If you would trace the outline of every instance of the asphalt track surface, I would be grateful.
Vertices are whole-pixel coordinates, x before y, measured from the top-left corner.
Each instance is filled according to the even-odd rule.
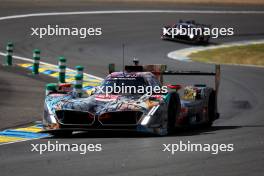
[[[111,175],[263,175],[264,153],[263,147],[264,141],[263,137],[264,131],[263,109],[264,103],[264,72],[263,68],[223,66],[219,100],[219,105],[221,116],[210,129],[205,130],[201,129],[182,131],[167,137],[156,137],[124,132],[92,132],[77,134],[68,139],[43,139],[0,146],[0,175]],[[160,28],[165,24],[170,23],[177,19],[194,19],[200,22],[221,26],[234,27],[236,35],[232,37],[222,38],[211,41],[215,44],[224,42],[264,38],[263,14],[237,14],[231,15],[217,14],[113,14],[111,15],[85,15],[36,17],[21,19],[14,19],[7,21],[1,21],[0,36],[0,47],[10,40],[14,41],[17,55],[31,57],[31,48],[40,48],[43,52],[42,56],[46,62],[57,64],[56,57],[63,54],[68,60],[68,65],[72,68],[76,65],[84,65],[88,73],[103,77],[107,71],[107,63],[115,61],[121,69],[122,43],[126,43],[126,50],[125,55],[127,64],[133,56],[139,58],[142,63],[160,63],[169,65],[169,69],[177,69],[211,71],[214,66],[205,64],[177,62],[166,57],[168,52],[190,46],[191,45],[163,41],[159,40]],[[87,6],[43,7],[34,8],[26,7],[7,6],[1,10],[1,16],[34,12],[61,11],[121,9],[211,9],[224,10],[263,10],[263,7],[228,7],[192,6],[160,5],[148,7],[143,5],[137,6],[122,4],[118,6],[100,6],[94,5]],[[40,39],[30,36],[30,28],[48,24],[56,24],[68,26],[86,27],[89,25],[103,27],[103,33],[102,37],[93,37],[85,39],[79,39],[75,37],[63,37]],[[234,152],[224,152],[214,155],[207,152],[178,152],[173,155],[167,152],[162,152],[162,144],[179,143],[180,140],[195,143],[219,143],[234,143]],[[92,144],[101,143],[103,147],[103,152],[90,152],[85,155],[81,155],[77,152],[49,152],[42,155],[31,151],[31,144],[45,143],[49,140],[53,142],[57,141],[61,143]],[[166,82],[204,82],[212,86],[212,81],[207,78],[192,78],[184,79],[172,77],[166,78]],[[44,99],[40,95],[26,102],[33,107]],[[31,78],[32,84],[37,84],[36,93],[42,92],[42,84],[38,81]],[[14,104],[13,109],[19,114],[29,109],[17,108]],[[31,117],[24,121],[38,120],[42,117]],[[5,100],[14,103],[16,97]],[[3,79],[2,73],[10,74],[1,69],[1,81]],[[1,120],[10,118],[1,116]],[[15,120],[15,113],[12,113]]]
[[[51,82],[54,81],[52,78],[42,75],[37,76],[33,76],[30,72],[20,67],[16,66],[11,68],[0,65],[0,76],[1,74],[0,81],[1,81],[0,88],[0,96],[2,97],[0,101],[0,110],[1,114],[0,118],[1,122],[0,129],[5,129],[9,127],[13,127],[17,126],[26,125],[32,122],[36,121],[36,117],[40,117],[43,113],[39,110],[43,108],[43,102],[39,101],[39,102],[34,100],[42,100],[45,93],[45,91],[41,88],[45,87],[46,82],[49,81]],[[31,103],[33,99],[34,103]],[[14,111],[14,106],[16,108]]]

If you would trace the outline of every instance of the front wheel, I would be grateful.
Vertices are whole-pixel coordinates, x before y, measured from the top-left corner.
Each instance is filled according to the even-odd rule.
[[[55,138],[60,137],[58,138],[68,137],[72,135],[72,131],[67,131],[69,130],[65,131],[67,130],[63,131],[54,131],[49,133],[52,134]]]
[[[175,129],[176,121],[177,117],[179,116],[180,110],[181,107],[179,94],[176,92],[172,92],[174,93],[170,93],[169,105],[168,106],[168,115],[167,126],[168,134],[173,133]]]

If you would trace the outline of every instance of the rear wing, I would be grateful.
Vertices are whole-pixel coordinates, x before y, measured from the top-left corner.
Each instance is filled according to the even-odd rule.
[[[161,83],[162,85],[163,83],[163,75],[169,75],[188,76],[214,76],[215,78],[215,87],[216,95],[218,94],[220,83],[220,76],[221,72],[220,69],[220,65],[215,65],[215,72],[210,72],[192,71],[175,71],[167,70],[167,66],[165,65],[160,64],[146,65],[140,65],[134,64],[136,65],[126,65],[124,69],[127,72],[150,72],[154,74],[159,80]],[[111,73],[115,71],[115,64],[109,64],[109,73]]]
[[[212,26],[210,23],[209,25],[207,24],[198,23],[194,20],[187,20],[185,21],[181,19],[175,24],[179,24],[180,25],[184,23],[195,25],[195,27],[202,27],[206,28],[204,27],[211,28],[212,28]]]
[[[213,72],[208,72],[192,71],[171,71],[165,70],[163,73],[163,75],[181,75],[179,76],[183,75],[184,77],[184,75],[191,76],[214,76],[215,80],[215,101],[218,102],[218,95],[220,83],[220,76],[221,72],[220,65],[215,65],[215,71]],[[216,103],[216,105],[216,111],[218,108]],[[218,119],[219,114],[217,113],[218,114],[217,117]]]
[[[216,94],[218,94],[220,83],[220,76],[221,72],[220,65],[215,65],[215,72],[209,72],[193,71],[170,71],[166,70],[161,74],[164,75],[172,75],[193,76],[214,76],[215,78],[215,88]]]

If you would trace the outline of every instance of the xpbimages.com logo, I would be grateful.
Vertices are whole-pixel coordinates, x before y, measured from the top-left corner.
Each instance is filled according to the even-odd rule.
[[[209,36],[213,38],[217,38],[220,36],[230,36],[234,35],[234,29],[232,28],[218,28],[200,27],[196,27],[189,25],[179,25],[176,27],[164,27],[162,28],[163,34],[163,36],[171,36],[171,38],[175,38],[181,36],[189,36],[190,39],[194,38],[196,36]]]
[[[91,27],[88,28],[84,27],[79,28],[75,27],[62,27],[58,25],[48,25],[45,27],[31,27],[31,36],[36,36],[40,38],[41,39],[50,36],[76,36],[82,39],[86,38],[88,36],[98,36],[102,35],[102,28],[98,27],[97,28]]]
[[[41,155],[46,152],[77,152],[82,155],[87,153],[88,152],[99,152],[103,150],[102,148],[102,144],[76,144],[74,143],[70,144],[64,143],[60,143],[57,141],[53,142],[49,141],[47,143],[37,144],[31,144],[31,152],[36,152],[40,154]]]
[[[166,86],[142,86],[144,85],[136,86],[128,86],[123,83],[121,85],[117,85],[115,82],[113,85],[109,86],[97,86],[95,92],[98,94],[104,94],[108,95],[111,94],[147,94],[145,95],[150,96],[153,94],[164,94],[168,93],[168,87]]]
[[[173,155],[177,152],[208,152],[214,155],[218,154],[220,152],[233,152],[234,150],[234,144],[221,144],[213,143],[215,144],[210,144],[204,143],[206,144],[193,143],[190,141],[185,142],[181,141],[177,142],[179,143],[169,144],[163,144],[163,148],[162,151],[171,153]]]

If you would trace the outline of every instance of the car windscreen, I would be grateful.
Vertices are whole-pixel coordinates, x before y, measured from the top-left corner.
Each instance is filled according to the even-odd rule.
[[[102,90],[106,91],[107,87],[113,87],[111,88],[117,87],[129,90],[130,91],[122,91],[122,94],[134,94],[138,93],[137,90],[148,85],[148,84],[143,77],[138,77],[139,76],[135,77],[112,77],[105,80],[103,82],[101,86]]]

